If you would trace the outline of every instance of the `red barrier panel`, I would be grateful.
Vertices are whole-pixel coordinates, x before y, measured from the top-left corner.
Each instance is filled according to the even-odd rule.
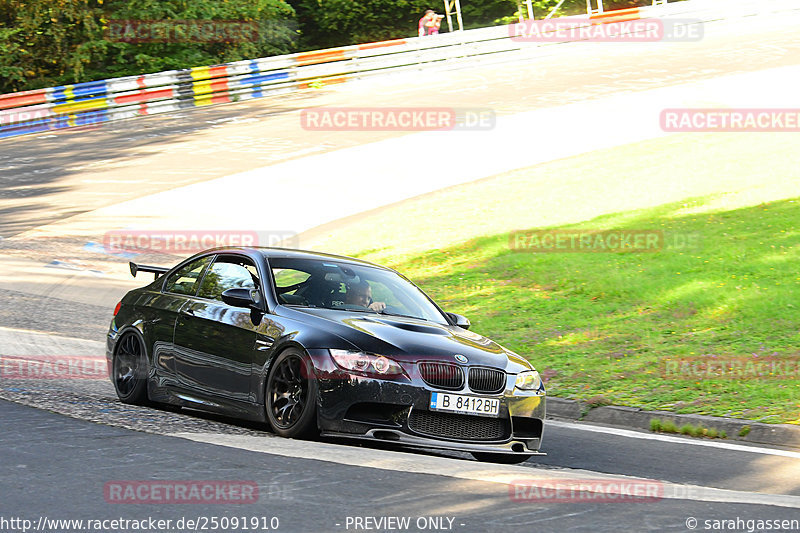
[[[318,52],[311,52],[298,54],[296,58],[296,63],[299,65],[307,65],[342,60],[346,58],[345,55],[346,49],[335,49],[330,51]]]
[[[384,41],[371,43],[367,43],[358,45],[358,50],[364,50],[373,49],[391,46],[406,44],[406,39],[396,39],[394,40]]]
[[[36,90],[0,95],[0,109],[4,109],[37,104],[46,103],[46,93],[47,89],[40,89]]]
[[[604,24],[609,23],[623,22],[633,20],[637,20],[641,18],[640,11],[638,7],[636,8],[631,8],[611,11],[589,16],[591,20],[596,23],[600,23]]]
[[[173,88],[168,88],[166,89],[162,89],[146,91],[141,91],[131,94],[115,97],[114,102],[118,104],[126,104],[136,102],[145,102],[157,99],[173,97]]]

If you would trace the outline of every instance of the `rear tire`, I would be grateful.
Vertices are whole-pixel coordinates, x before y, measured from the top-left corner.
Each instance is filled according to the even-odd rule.
[[[275,434],[288,438],[312,438],[318,435],[319,431],[317,423],[317,407],[318,385],[310,358],[299,349],[291,348],[279,354],[270,369],[265,389],[265,408],[268,421]]]
[[[112,361],[112,377],[116,392],[119,398],[123,403],[135,405],[147,405],[147,362],[143,345],[138,335],[130,333],[123,336],[118,343]]]
[[[521,454],[507,454],[483,452],[472,452],[473,457],[478,461],[485,462],[490,462],[500,464],[519,464],[528,460],[533,455]]]

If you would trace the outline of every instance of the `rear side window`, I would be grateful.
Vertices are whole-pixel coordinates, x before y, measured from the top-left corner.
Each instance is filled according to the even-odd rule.
[[[167,277],[164,288],[165,292],[192,296],[196,294],[200,280],[210,260],[210,256],[205,256],[182,267]]]

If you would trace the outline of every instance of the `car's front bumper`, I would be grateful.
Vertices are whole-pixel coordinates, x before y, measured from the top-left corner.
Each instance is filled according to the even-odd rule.
[[[514,387],[514,376],[510,374],[504,392],[491,395],[477,394],[468,390],[456,391],[444,391],[431,387],[417,376],[402,380],[387,380],[363,376],[346,372],[336,366],[324,350],[311,352],[315,365],[319,387],[319,424],[322,435],[393,442],[409,446],[479,452],[536,455],[545,455],[540,452],[546,406],[545,391],[521,391]],[[430,409],[431,393],[436,391],[500,399],[500,412],[498,417],[490,417],[444,413]]]

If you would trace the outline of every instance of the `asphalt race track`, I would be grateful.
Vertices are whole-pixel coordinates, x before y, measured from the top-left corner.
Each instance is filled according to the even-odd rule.
[[[800,66],[800,13],[711,24],[700,42],[598,45],[584,42],[553,47],[526,65],[507,64],[360,83],[290,96],[116,123],[89,131],[69,131],[4,140],[0,145],[0,356],[23,359],[43,354],[81,356],[99,365],[95,379],[0,379],[0,532],[29,530],[50,531],[133,531],[131,525],[56,525],[49,520],[171,520],[158,531],[244,531],[231,520],[259,524],[257,529],[294,532],[349,531],[742,531],[800,530],[800,442],[769,448],[728,441],[698,440],[553,420],[545,427],[543,450],[549,454],[514,467],[476,462],[468,454],[356,444],[337,440],[295,441],[276,437],[260,426],[200,413],[125,406],[117,400],[111,383],[102,374],[104,338],[114,303],[140,281],[124,276],[125,261],[87,259],[84,236],[59,233],[73,218],[126,201],[205,183],[225,176],[400,137],[402,132],[337,132],[311,135],[299,126],[300,109],[321,106],[445,106],[493,109],[499,117],[707,80]],[[182,481],[225,480],[257,489],[253,503],[218,498],[200,504],[166,503],[154,497],[134,503],[116,501],[109,486],[143,480]],[[524,491],[527,482],[556,486],[576,482],[653,489],[647,502],[588,492],[550,498]],[[51,268],[66,257],[85,260],[87,268]],[[363,209],[373,209],[398,199],[382,198]],[[47,241],[36,236],[44,225],[51,229]],[[769,107],[754,94],[753,107]]]
[[[82,519],[139,518],[148,517],[177,520],[183,517],[212,516],[279,517],[281,531],[347,531],[347,518],[391,516],[419,518],[452,517],[452,525],[435,529],[459,531],[503,531],[513,527],[525,531],[640,531],[651,530],[686,531],[686,519],[710,520],[736,518],[772,520],[797,518],[797,508],[665,498],[654,503],[584,502],[545,504],[510,500],[507,484],[447,475],[454,462],[481,472],[487,469],[472,461],[388,452],[409,462],[435,466],[428,474],[332,462],[337,451],[321,460],[289,457],[200,443],[179,438],[137,432],[77,420],[3,401],[0,406],[7,430],[2,435],[4,494],[2,516],[40,517]],[[185,479],[252,480],[260,487],[258,504],[217,505],[121,505],[105,501],[103,485],[116,480]],[[570,432],[556,428],[549,430],[550,449],[569,447],[573,454],[606,455],[625,439],[611,437],[592,443],[571,444]],[[495,469],[523,479],[528,469],[549,476],[565,474],[591,480],[599,476],[567,468],[531,465]],[[656,452],[662,457],[679,456],[685,451],[678,445],[647,451],[639,447],[638,456],[643,471],[660,469],[647,467]],[[727,469],[716,450],[693,454],[692,459]],[[378,463],[387,453],[382,450],[358,450],[362,461]],[[733,454],[729,460],[747,462],[746,454]],[[351,446],[337,446],[343,455],[354,453]],[[686,481],[717,476],[684,476]],[[685,489],[695,497],[704,490]],[[268,441],[276,437],[262,436],[257,438]]]

